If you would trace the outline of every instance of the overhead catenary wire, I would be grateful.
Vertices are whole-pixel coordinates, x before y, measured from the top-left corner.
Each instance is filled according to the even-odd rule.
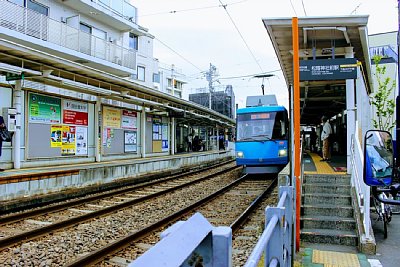
[[[258,66],[263,73],[263,70],[260,64],[256,58],[254,54],[247,43],[240,31],[235,22],[228,11],[226,7],[228,6],[224,4],[223,4],[221,0],[219,0],[219,1],[224,9],[230,20],[234,26],[241,38],[251,55]]]
[[[297,18],[297,13],[293,4],[292,0],[289,0],[291,5],[292,9],[294,12]]]
[[[169,49],[185,61],[191,65],[195,68],[202,72],[203,70],[197,66],[187,59],[172,48],[168,45],[159,39],[160,38],[155,37],[155,39],[161,43],[163,45]]]
[[[252,77],[259,75],[267,74],[275,72],[281,71],[281,69],[278,69],[270,71],[267,72],[252,74],[238,76],[226,77],[218,78],[219,80],[228,79],[236,79]]]
[[[307,14],[306,9],[304,4],[304,0],[301,0],[303,9],[305,16],[307,16]]]
[[[174,14],[178,13],[195,11],[207,9],[218,8],[223,6],[222,3],[221,5],[205,6],[206,7],[191,8],[187,9],[175,10],[160,12],[148,14],[138,16],[140,17],[143,17],[150,16],[168,14]],[[228,3],[224,6],[229,6],[246,2],[251,0],[243,0],[241,1],[234,2],[230,3]]]

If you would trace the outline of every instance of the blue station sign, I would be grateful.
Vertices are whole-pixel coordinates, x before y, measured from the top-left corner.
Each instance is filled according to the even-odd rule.
[[[353,58],[341,58],[337,59],[328,59],[306,60],[300,60],[300,81],[332,80],[355,79],[357,78],[357,59]]]

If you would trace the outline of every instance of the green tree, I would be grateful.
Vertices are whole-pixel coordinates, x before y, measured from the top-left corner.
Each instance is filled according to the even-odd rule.
[[[395,103],[394,99],[390,97],[396,87],[396,82],[389,77],[385,77],[386,71],[386,65],[378,65],[382,58],[382,56],[374,56],[373,60],[375,64],[376,70],[375,76],[377,81],[378,87],[376,91],[373,95],[371,99],[372,104],[376,109],[376,118],[377,119],[373,118],[373,126],[377,129],[381,130],[385,130],[391,132],[395,125],[395,120],[394,122],[393,117],[395,110]]]

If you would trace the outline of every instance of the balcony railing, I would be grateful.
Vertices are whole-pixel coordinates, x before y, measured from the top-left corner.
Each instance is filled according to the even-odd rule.
[[[136,24],[137,24],[137,9],[126,0],[93,0],[91,1],[95,2],[119,15],[128,20]]]
[[[51,19],[47,16],[4,0],[0,0],[0,27],[4,27],[39,39],[45,41],[89,55],[125,67],[136,70],[136,52],[132,49],[122,47],[90,34],[83,32],[64,23]]]

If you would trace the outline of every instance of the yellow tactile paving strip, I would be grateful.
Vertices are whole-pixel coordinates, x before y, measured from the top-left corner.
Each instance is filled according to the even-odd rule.
[[[322,264],[326,267],[360,267],[359,261],[357,255],[355,254],[329,251],[325,251],[313,250],[312,261],[314,263]]]
[[[303,173],[308,174],[335,174],[339,175],[346,174],[346,172],[335,172],[331,166],[326,162],[320,161],[321,159],[319,155],[315,153],[310,153],[309,151],[309,154],[311,157],[315,165],[317,171],[306,171]]]

